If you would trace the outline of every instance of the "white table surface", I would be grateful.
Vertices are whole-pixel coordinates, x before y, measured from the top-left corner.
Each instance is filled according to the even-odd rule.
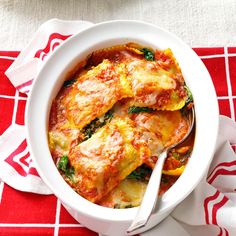
[[[142,20],[156,24],[170,31],[178,36],[191,46],[236,46],[236,0],[141,0],[48,0],[0,0],[0,50],[20,50],[26,45],[32,35],[42,23],[51,18],[57,18],[67,20],[87,20],[95,23],[109,20],[122,19]]]

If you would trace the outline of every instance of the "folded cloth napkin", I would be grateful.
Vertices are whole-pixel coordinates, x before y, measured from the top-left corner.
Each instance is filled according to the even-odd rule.
[[[170,216],[153,229],[142,234],[147,236],[156,234],[181,236],[188,235],[236,235],[236,156],[230,144],[236,144],[236,122],[226,117],[220,116],[220,129],[214,157],[208,172],[192,193],[180,204],[176,208]],[[32,40],[26,48],[20,53],[18,57],[5,73],[18,91],[27,94],[30,90],[32,82],[37,75],[40,69],[52,52],[62,43],[68,38],[74,34],[92,25],[90,22],[76,21],[62,21],[54,19],[43,24],[35,34]],[[42,194],[51,194],[50,189],[43,183],[34,166],[27,148],[27,143],[24,126],[14,124],[8,128],[0,138],[0,179],[17,190],[32,192]]]
[[[36,77],[40,69],[47,59],[56,48],[65,40],[71,36],[92,25],[92,22],[82,21],[64,21],[56,19],[53,19],[46,22],[39,28],[26,48],[22,51],[14,62],[5,73],[14,86],[21,92],[27,94],[30,90],[30,88],[34,78]]]
[[[14,86],[19,92],[27,94],[30,90],[33,81],[36,77],[44,63],[54,50],[68,38],[74,34],[92,25],[92,23],[84,21],[63,21],[56,19],[52,19],[52,20],[45,22],[37,31],[28,45],[19,55],[5,73]],[[0,179],[9,185],[19,190],[43,194],[51,194],[51,190],[43,183],[34,166],[27,147],[26,135],[24,126],[13,124],[5,132],[0,138],[0,151],[1,155],[0,164]]]

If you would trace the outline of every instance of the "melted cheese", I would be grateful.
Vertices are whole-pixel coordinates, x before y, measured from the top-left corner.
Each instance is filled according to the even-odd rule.
[[[169,146],[174,143],[176,143],[184,137],[188,130],[188,123],[186,119],[181,115],[180,111],[155,111],[157,112],[145,113],[140,113],[132,117],[137,127],[142,127],[145,131],[142,132],[142,137],[148,145],[151,151],[151,158],[146,159],[144,163],[153,168],[157,159],[152,157],[157,157],[164,149],[164,148]]]
[[[125,208],[139,206],[141,202],[147,186],[146,182],[139,181],[132,179],[125,179],[105,197],[98,204],[106,207],[117,208]]]
[[[69,157],[71,163],[75,169],[77,182],[75,183],[75,187],[82,196],[93,202],[97,202],[124,179],[134,170],[144,162],[142,161],[150,155],[150,151],[144,142],[140,138],[140,132],[136,130],[131,120],[123,118],[114,118],[112,122],[103,127],[89,139],[79,145],[74,147],[70,150]]]
[[[110,62],[108,60],[104,60],[102,63],[90,70],[84,75],[79,78],[70,91],[65,97],[62,102],[65,104],[66,110],[65,114],[68,120],[80,129],[90,123],[91,121],[107,112],[117,101],[123,98],[133,96],[131,88],[125,74],[124,65],[120,64],[118,65],[114,65]]]
[[[180,140],[188,129],[188,125],[179,110],[185,105],[186,94],[183,77],[179,66],[170,49],[155,51],[155,61],[146,61],[139,45],[127,44],[100,50],[93,53],[87,61],[87,65],[78,75],[77,81],[71,86],[61,90],[53,103],[50,114],[48,139],[51,153],[55,162],[63,155],[68,155],[70,163],[75,169],[75,175],[70,184],[80,195],[91,201],[104,206],[122,208],[140,205],[147,183],[140,181],[125,178],[140,165],[145,164],[153,168],[159,155],[165,147]],[[94,119],[104,120],[104,114],[113,107],[115,113],[112,121],[98,130],[92,137],[78,145],[82,129]],[[157,111],[149,113],[128,114],[129,106],[150,107]],[[184,165],[174,169],[164,169],[163,173],[169,175],[180,175],[184,169]],[[168,185],[168,189],[174,182],[173,181]]]
[[[159,66],[163,68],[165,70],[175,75],[177,75],[179,80],[183,81],[183,79],[182,75],[181,70],[177,61],[173,54],[172,50],[169,48],[166,49],[162,51],[160,50],[156,50],[155,54],[155,58]]]
[[[146,60],[137,60],[132,62],[127,65],[128,71],[128,78],[131,82],[134,95],[133,101],[132,105],[136,106],[145,107],[150,107],[159,110],[179,110],[185,105],[186,95],[184,91],[183,84],[180,83],[173,74],[165,70],[158,66],[157,62],[150,62]]]
[[[76,141],[80,133],[80,131],[75,129],[61,129],[57,127],[55,127],[55,128],[48,132],[48,141],[50,150],[53,156],[54,161],[55,160],[60,157],[68,154],[71,146],[73,142],[77,143]]]

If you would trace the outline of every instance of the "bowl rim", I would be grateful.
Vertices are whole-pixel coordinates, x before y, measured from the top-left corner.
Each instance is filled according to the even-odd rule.
[[[137,207],[126,209],[113,209],[107,208],[93,204],[80,196],[76,193],[67,185],[58,172],[57,175],[54,171],[55,177],[66,190],[66,198],[63,194],[63,191],[56,186],[54,186],[51,178],[45,173],[44,168],[39,160],[40,154],[36,151],[40,151],[36,146],[36,141],[37,135],[33,134],[35,128],[39,131],[36,124],[34,124],[37,115],[39,115],[42,110],[38,111],[34,106],[34,103],[40,106],[40,101],[36,99],[39,92],[38,90],[45,74],[49,75],[50,68],[54,63],[59,62],[58,56],[65,54],[66,56],[66,50],[75,44],[75,40],[88,37],[99,31],[110,30],[108,40],[111,40],[112,36],[111,34],[113,27],[117,27],[117,29],[121,31],[121,27],[130,27],[132,36],[132,31],[135,27],[135,34],[139,27],[143,29],[147,28],[154,31],[148,33],[151,34],[158,32],[162,32],[176,42],[180,46],[186,50],[193,60],[199,68],[201,68],[204,77],[208,78],[205,83],[207,84],[209,97],[209,102],[211,105],[210,123],[208,123],[213,129],[207,134],[211,133],[211,139],[209,145],[209,149],[204,149],[207,153],[209,155],[207,161],[197,176],[199,177],[193,181],[191,186],[183,190],[174,203],[164,207],[162,206],[169,202],[171,197],[167,197],[170,191],[166,192],[161,199],[162,203],[157,214],[163,213],[174,207],[186,197],[196,186],[204,175],[209,165],[212,158],[216,142],[219,121],[218,116],[219,112],[218,107],[215,90],[209,74],[202,61],[198,57],[195,52],[176,36],[162,28],[152,24],[141,21],[127,20],[116,20],[103,22],[93,25],[72,36],[56,50],[55,50],[41,69],[37,77],[33,82],[32,88],[30,92],[26,107],[25,121],[27,132],[27,137],[30,153],[32,153],[32,158],[41,177],[53,192],[63,203],[81,213],[93,218],[99,218],[108,221],[121,221],[132,220],[137,211]],[[198,126],[204,122],[201,118],[201,123],[199,124],[198,113],[201,109],[196,106],[196,118],[197,122],[196,129],[196,138],[198,134]],[[171,189],[175,191],[174,187],[178,181],[181,181],[186,178],[188,166],[187,166],[185,171]],[[64,71],[75,58],[70,58],[70,61],[66,63],[58,63],[64,65]],[[80,51],[76,55],[81,57],[82,52]],[[192,92],[197,90],[190,87]],[[136,38],[141,38],[137,35],[132,38]],[[47,99],[52,94],[47,94]],[[124,35],[120,38],[127,38]],[[194,100],[196,96],[193,92]],[[68,200],[67,196],[71,196]],[[55,85],[53,90],[56,90]],[[80,205],[82,203],[83,207]],[[174,54],[176,56],[175,51]]]

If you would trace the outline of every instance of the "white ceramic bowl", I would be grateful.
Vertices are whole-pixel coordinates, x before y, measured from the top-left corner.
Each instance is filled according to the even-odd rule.
[[[214,88],[209,74],[204,65],[192,49],[171,33],[151,24],[135,21],[112,21],[94,25],[72,37],[53,53],[44,66],[34,82],[27,105],[26,113],[27,139],[34,162],[41,177],[54,193],[63,203],[74,218],[90,229],[106,235],[125,235],[125,232],[137,212],[138,207],[127,209],[112,209],[99,206],[88,201],[77,194],[72,189],[62,178],[54,164],[49,151],[47,139],[47,129],[49,113],[52,101],[57,94],[62,84],[66,74],[80,61],[82,61],[92,52],[98,49],[129,42],[136,42],[140,44],[160,49],[171,48],[181,67],[186,82],[193,94],[196,114],[196,134],[194,147],[191,158],[184,172],[175,184],[164,194],[160,200],[158,211],[152,215],[148,224],[142,231],[149,229],[158,223],[168,215],[174,208],[179,203],[192,191],[199,182],[205,173],[211,161],[213,155],[218,129],[218,105]]]

